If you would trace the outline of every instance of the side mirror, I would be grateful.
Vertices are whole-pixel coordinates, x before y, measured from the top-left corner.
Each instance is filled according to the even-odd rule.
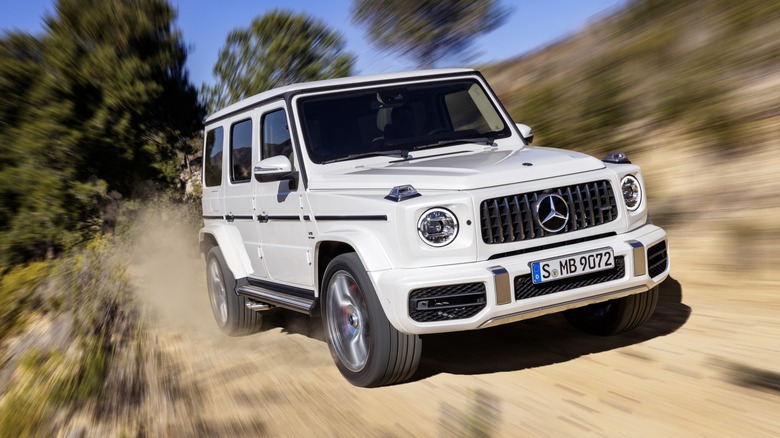
[[[254,177],[259,182],[270,182],[286,180],[290,181],[289,188],[294,191],[297,187],[298,172],[292,171],[292,166],[289,158],[282,155],[278,155],[262,160],[255,165],[254,172]]]
[[[534,136],[533,129],[528,126],[524,124],[517,123],[516,126],[518,129],[521,135],[529,145],[532,143]]]

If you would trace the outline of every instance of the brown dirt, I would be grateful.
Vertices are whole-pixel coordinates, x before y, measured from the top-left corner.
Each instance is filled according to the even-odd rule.
[[[151,328],[156,347],[171,362],[167,371],[181,390],[161,409],[155,431],[169,435],[296,436],[493,436],[689,436],[780,436],[780,299],[780,278],[774,269],[780,261],[780,203],[765,195],[780,192],[777,162],[746,155],[721,164],[705,159],[684,159],[684,153],[668,150],[670,155],[651,154],[634,161],[644,166],[656,211],[669,232],[673,276],[663,284],[658,310],[647,324],[627,334],[606,338],[587,336],[574,331],[559,314],[486,330],[423,337],[424,347],[420,371],[412,382],[378,389],[359,389],[344,381],[333,364],[318,321],[277,309],[266,313],[261,333],[232,339],[218,332],[208,305],[202,264],[198,258],[192,232],[165,224],[155,227],[138,243],[134,257],[134,276],[152,318]],[[748,178],[747,168],[760,177]]]

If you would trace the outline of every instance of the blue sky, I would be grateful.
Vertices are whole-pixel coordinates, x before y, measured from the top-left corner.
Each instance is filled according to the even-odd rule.
[[[284,9],[306,13],[325,22],[333,29],[341,33],[347,41],[347,49],[357,56],[356,74],[385,73],[414,68],[412,61],[397,55],[380,52],[367,41],[363,30],[351,22],[349,11],[351,0],[224,0],[219,1],[193,0],[169,0],[179,13],[177,23],[190,50],[187,66],[193,83],[213,82],[212,69],[227,35],[234,28],[247,27],[254,18],[272,9]],[[628,0],[570,0],[520,1],[504,0],[503,4],[513,7],[514,11],[507,22],[476,41],[474,48],[477,56],[472,64],[502,60],[529,52],[582,29],[593,19],[622,5]],[[3,0],[0,10],[0,28],[4,31],[19,30],[35,33],[42,31],[42,18],[46,12],[53,12],[54,0]]]

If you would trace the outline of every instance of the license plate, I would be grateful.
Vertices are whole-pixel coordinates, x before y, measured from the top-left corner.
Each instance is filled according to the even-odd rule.
[[[610,269],[614,267],[614,255],[611,247],[597,250],[534,262],[531,262],[532,280],[535,284],[548,282],[562,279],[594,272]]]

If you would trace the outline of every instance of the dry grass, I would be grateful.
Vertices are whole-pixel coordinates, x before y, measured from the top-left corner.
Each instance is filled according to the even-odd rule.
[[[139,229],[132,221],[147,214],[168,215],[168,221],[196,220],[188,208],[159,199],[144,207],[129,205],[123,218],[126,228],[121,238],[105,237],[96,239],[83,248],[56,260],[37,262],[11,269],[0,282],[0,436],[36,436],[63,433],[110,435],[165,434],[177,413],[190,402],[191,394],[177,383],[175,366],[159,350],[146,329],[143,315],[128,273],[128,255],[125,242],[138,237]]]

